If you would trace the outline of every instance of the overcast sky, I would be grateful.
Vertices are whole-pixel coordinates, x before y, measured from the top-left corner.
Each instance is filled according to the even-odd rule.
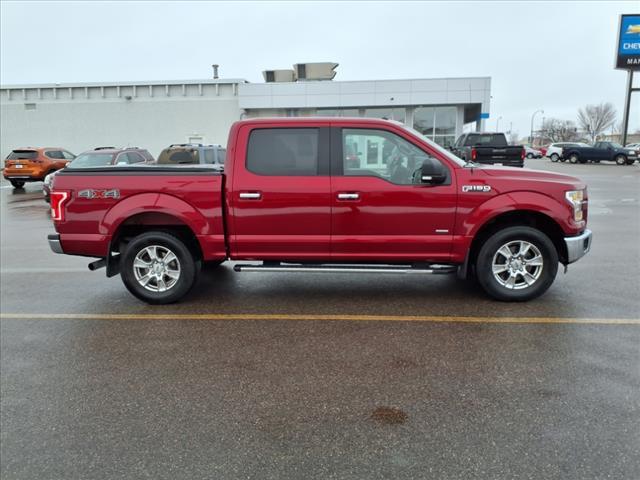
[[[295,1],[177,2],[85,2],[79,1],[13,2],[1,0],[0,83],[7,84],[137,80],[198,79],[211,77],[211,63],[220,63],[220,77],[262,82],[262,69],[290,68],[293,63],[328,61],[339,63],[336,80],[352,80],[492,76],[492,103],[488,129],[495,129],[496,118],[501,117],[500,130],[507,130],[512,121],[513,130],[526,137],[533,111],[544,108],[544,116],[575,120],[577,108],[590,103],[613,102],[621,120],[627,73],[613,68],[619,13],[639,13],[638,2],[400,2],[327,2]],[[640,95],[636,94],[632,104],[631,127],[640,129]]]

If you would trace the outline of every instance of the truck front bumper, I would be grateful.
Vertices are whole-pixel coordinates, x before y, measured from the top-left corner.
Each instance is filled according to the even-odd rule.
[[[54,253],[63,254],[64,254],[64,252],[61,245],[60,239],[60,235],[58,234],[49,234],[48,237],[48,242],[51,249]]]
[[[566,237],[564,238],[567,249],[567,264],[574,263],[590,251],[592,239],[592,231],[587,229],[581,234],[574,237]]]

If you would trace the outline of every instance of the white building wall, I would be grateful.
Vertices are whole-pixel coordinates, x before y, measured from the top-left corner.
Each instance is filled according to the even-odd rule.
[[[241,112],[238,105],[236,84],[139,84],[133,85],[11,89],[3,87],[0,99],[0,155],[5,159],[11,149],[22,146],[58,146],[66,148],[76,154],[99,146],[136,146],[148,149],[155,157],[170,143],[186,143],[190,137],[202,137],[202,142],[226,144],[229,128],[232,123],[240,118]]]

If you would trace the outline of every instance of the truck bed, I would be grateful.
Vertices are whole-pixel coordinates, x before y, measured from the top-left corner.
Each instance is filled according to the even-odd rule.
[[[55,190],[70,192],[65,204],[65,219],[56,225],[64,253],[94,257],[106,257],[122,229],[134,230],[148,223],[186,226],[195,232],[204,260],[226,257],[222,202],[225,177],[219,169],[200,166],[135,166],[117,167],[112,166],[101,168],[64,169],[55,176]],[[145,211],[144,205],[153,205],[154,213]]]

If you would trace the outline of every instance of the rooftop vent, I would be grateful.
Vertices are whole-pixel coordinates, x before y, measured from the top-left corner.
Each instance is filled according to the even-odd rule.
[[[281,82],[294,82],[295,80],[294,70],[289,70],[286,69],[282,70],[266,70],[262,72],[266,83]]]
[[[294,65],[295,78],[297,81],[314,80],[331,80],[336,76],[335,68],[340,64],[331,62],[318,62],[316,63],[300,63]]]

